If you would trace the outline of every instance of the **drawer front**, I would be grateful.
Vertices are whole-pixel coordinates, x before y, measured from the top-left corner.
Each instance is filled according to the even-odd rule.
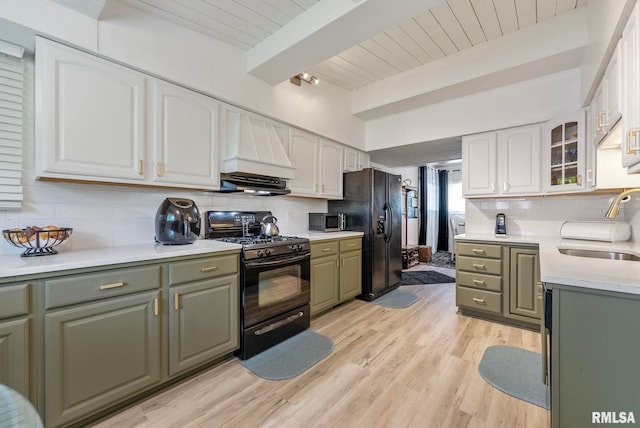
[[[457,284],[462,286],[475,288],[483,290],[488,290],[500,292],[502,291],[502,277],[469,272],[464,272],[460,271],[456,273]]]
[[[174,262],[169,264],[169,285],[177,284],[211,278],[235,274],[239,271],[239,255],[227,255],[225,256],[218,256],[202,258],[180,262]]]
[[[502,275],[502,261],[500,260],[469,257],[459,256],[456,260],[456,265],[459,270],[487,274]]]
[[[456,245],[456,251],[458,256],[471,256],[487,258],[491,258],[502,259],[502,250],[500,245],[496,245],[480,243],[458,242]]]
[[[13,285],[0,288],[0,319],[5,318],[27,314],[29,313],[29,294],[30,284],[26,283]]]
[[[311,244],[311,256],[312,258],[316,257],[320,257],[337,254],[339,250],[339,241],[324,241],[326,242],[314,243]]]
[[[117,269],[85,274],[81,274],[45,281],[45,309],[83,302],[160,288],[161,284],[161,268],[158,264],[149,266]]]
[[[362,247],[362,240],[361,238],[358,238],[354,239],[340,240],[339,246],[340,252],[350,251],[355,250],[361,249]]]
[[[502,310],[501,306],[502,302],[502,294],[494,292],[457,286],[456,289],[456,304],[459,306],[463,306],[479,310],[501,314]]]

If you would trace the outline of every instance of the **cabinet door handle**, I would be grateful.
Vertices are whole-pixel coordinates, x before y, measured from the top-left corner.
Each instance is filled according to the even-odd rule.
[[[340,267],[340,261],[337,257],[336,260],[336,267]]]
[[[481,280],[473,279],[472,282],[477,285],[485,285],[485,281],[483,280]]]
[[[100,291],[101,290],[104,290],[123,287],[127,284],[124,282],[115,282],[117,283],[104,284],[99,286]]]
[[[606,112],[602,111],[603,112],[599,112],[597,116],[597,130],[599,131],[603,129],[606,126],[604,118],[605,118]]]
[[[593,171],[592,169],[588,169],[587,171],[586,180],[588,183],[592,183],[593,181]]]
[[[353,243],[348,245],[350,247],[355,247],[358,245]]]
[[[201,270],[202,273],[205,273],[214,271],[218,269],[217,266],[210,266],[206,267],[202,267]]]
[[[157,297],[156,296],[153,300],[153,312],[154,316],[158,316],[159,314],[159,298]]]
[[[474,297],[473,296],[472,300],[477,303],[482,304],[486,303],[485,302],[485,299]]]
[[[174,296],[174,310],[179,310],[179,293],[175,293]]]
[[[144,171],[144,164],[142,159],[138,160],[138,173],[139,175],[143,175]]]
[[[485,269],[485,265],[484,264],[480,264],[474,263],[473,266],[474,267],[477,269]]]
[[[494,180],[491,184],[491,191],[494,192],[496,191],[496,183]]]
[[[483,254],[485,253],[484,249],[472,249],[472,252],[475,254]]]
[[[506,191],[504,192],[508,191],[509,186],[508,182],[504,182],[503,185],[503,191]]]
[[[157,164],[157,175],[160,177],[162,177],[164,173],[163,163],[159,162]]]
[[[323,248],[322,251],[324,252],[328,252],[332,250],[329,248]]]
[[[629,130],[628,135],[628,139],[626,149],[626,154],[637,154],[640,149],[640,145],[638,141],[638,134],[640,134],[640,128],[634,128]],[[635,142],[632,145],[632,139]]]

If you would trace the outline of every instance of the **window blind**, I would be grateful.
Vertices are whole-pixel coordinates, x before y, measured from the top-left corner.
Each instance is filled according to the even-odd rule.
[[[23,199],[21,182],[22,168],[23,94],[24,65],[22,61],[0,54],[0,209],[20,209]]]

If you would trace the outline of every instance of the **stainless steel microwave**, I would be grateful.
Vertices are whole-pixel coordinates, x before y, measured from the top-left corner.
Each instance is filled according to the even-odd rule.
[[[309,231],[318,231],[329,232],[346,230],[346,214],[342,213],[309,213]]]

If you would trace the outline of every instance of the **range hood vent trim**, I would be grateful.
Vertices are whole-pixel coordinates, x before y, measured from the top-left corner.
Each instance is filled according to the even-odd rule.
[[[258,196],[271,196],[286,195],[292,193],[287,187],[287,183],[284,179],[277,177],[265,176],[257,174],[251,174],[239,172],[221,173],[219,178],[221,183],[219,193],[237,193],[242,192]]]

